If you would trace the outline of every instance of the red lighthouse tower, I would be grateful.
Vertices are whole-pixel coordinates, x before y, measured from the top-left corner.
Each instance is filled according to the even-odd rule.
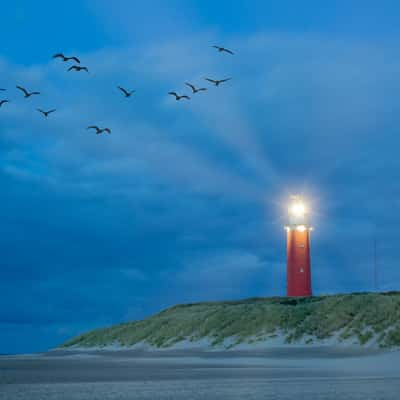
[[[308,209],[299,196],[292,196],[292,202],[289,207],[288,211],[289,215],[289,223],[286,227],[287,235],[287,296],[293,297],[312,296],[311,277],[310,246],[310,231],[313,229],[309,226],[307,217],[308,213]]]

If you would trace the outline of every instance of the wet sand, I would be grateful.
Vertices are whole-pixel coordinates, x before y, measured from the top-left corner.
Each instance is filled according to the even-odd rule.
[[[181,350],[156,352],[140,351],[98,351],[90,352],[58,351],[40,354],[15,356],[0,356],[0,400],[39,399],[83,400],[126,399],[247,399],[300,399],[308,397],[322,399],[398,399],[400,391],[400,352],[382,352],[377,350],[342,348],[315,348],[281,348],[252,351],[240,351],[210,352]]]

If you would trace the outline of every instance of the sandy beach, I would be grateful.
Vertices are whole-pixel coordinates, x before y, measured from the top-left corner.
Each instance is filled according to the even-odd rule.
[[[384,352],[376,349],[321,347],[283,347],[258,350],[216,351],[208,352],[197,350],[148,351],[138,350],[100,351],[54,351],[47,353],[0,357],[0,400],[45,399],[85,400],[124,399],[261,399],[269,398],[280,399],[316,398],[321,399],[397,399],[400,392],[400,351]]]

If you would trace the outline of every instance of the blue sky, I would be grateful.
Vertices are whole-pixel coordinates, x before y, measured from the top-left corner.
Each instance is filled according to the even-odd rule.
[[[382,290],[400,289],[397,247],[400,242],[398,128],[400,124],[399,5],[394,1],[333,1],[323,5],[321,1],[119,1],[77,1],[62,2],[17,0],[1,6],[0,25],[3,41],[0,53],[0,86],[9,89],[0,95],[12,101],[0,108],[0,179],[1,189],[0,226],[0,353],[39,351],[55,346],[71,336],[96,327],[144,317],[176,303],[285,294],[285,204],[290,193],[301,193],[312,203],[315,229],[312,242],[313,282],[315,294],[372,290],[372,242],[377,237]],[[234,77],[228,84],[197,95],[188,103],[176,102],[165,93],[171,90],[185,92],[185,80],[202,86],[204,76]],[[66,73],[66,65],[50,58],[58,51],[79,56],[92,73]],[[84,129],[92,123],[111,127],[113,135],[97,136]],[[26,101],[14,88],[17,83],[43,93]],[[234,49],[236,56],[217,54],[210,46],[216,43]],[[116,84],[138,89],[128,101],[119,94]],[[46,120],[34,109],[56,107],[58,111]]]

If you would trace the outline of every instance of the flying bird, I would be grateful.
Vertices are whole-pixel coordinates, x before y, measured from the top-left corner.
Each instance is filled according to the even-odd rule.
[[[215,48],[220,52],[224,52],[228,53],[232,55],[234,55],[234,53],[230,50],[226,48],[214,45],[215,46],[211,46]]]
[[[70,60],[74,60],[76,63],[80,64],[80,60],[76,57],[75,56],[69,57],[68,57],[61,53],[56,53],[58,54],[53,55],[53,58],[61,58],[62,60],[62,61],[66,62]]]
[[[96,134],[100,134],[104,132],[107,132],[109,135],[111,132],[112,131],[108,128],[99,128],[98,126],[92,125],[94,126],[88,126],[87,129],[94,129],[96,130]]]
[[[208,89],[204,88],[197,88],[193,85],[189,83],[185,82],[187,83],[184,83],[192,89],[192,93],[194,94],[201,91],[205,91]]]
[[[117,86],[117,88],[123,92],[126,98],[127,96],[127,98],[130,97],[134,92],[135,94],[136,90],[129,91],[120,86]]]
[[[78,72],[83,70],[87,72],[89,72],[87,67],[83,67],[76,65],[74,65],[69,68],[68,67],[68,71],[74,70]]]
[[[9,102],[9,100],[1,100],[0,103],[0,107],[4,104]]]
[[[226,82],[232,79],[233,78],[228,78],[220,80],[215,80],[208,78],[206,78],[204,79],[212,83],[216,86],[219,86],[221,83]]]
[[[24,93],[24,97],[27,98],[28,98],[33,95],[38,95],[41,93],[39,92],[29,92],[24,88],[20,86],[17,85],[16,88],[20,90]]]
[[[186,95],[179,95],[175,92],[169,92],[168,94],[175,96],[176,100],[178,101],[182,99],[185,99],[190,100],[190,97]]]
[[[48,111],[45,111],[41,109],[37,109],[37,111],[38,111],[44,115],[44,117],[46,117],[47,118],[49,114],[55,112],[56,110],[57,109],[52,109]]]
[[[0,88],[0,91],[6,91],[6,89],[2,88]]]

